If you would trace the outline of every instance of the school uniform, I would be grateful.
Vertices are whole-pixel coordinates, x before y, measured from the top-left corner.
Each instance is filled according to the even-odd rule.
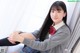
[[[70,36],[70,29],[65,25],[63,21],[58,24],[54,26],[56,30],[56,33],[52,35],[51,36],[48,32],[46,39],[43,41],[42,42],[28,39],[26,38],[24,39],[23,44],[24,44],[32,48],[33,49],[39,50],[41,53],[68,53],[66,49],[66,44],[69,40]],[[35,31],[32,33],[36,38],[40,37],[38,36],[39,32],[39,31]]]

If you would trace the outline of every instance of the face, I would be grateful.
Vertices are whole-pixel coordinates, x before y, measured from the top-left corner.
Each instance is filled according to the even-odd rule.
[[[61,7],[58,9],[53,8],[50,13],[51,18],[55,24],[57,24],[61,22],[64,16],[65,18],[66,14]]]

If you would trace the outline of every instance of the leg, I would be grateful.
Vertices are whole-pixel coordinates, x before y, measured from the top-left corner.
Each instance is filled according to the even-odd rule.
[[[13,43],[9,42],[8,37],[6,38],[0,39],[0,46],[11,46],[19,44],[19,42],[16,42],[16,44],[11,44]]]
[[[11,46],[19,44],[19,42],[16,42],[16,44],[11,44],[13,43],[9,42],[8,37],[6,38],[0,39],[0,46]],[[24,32],[19,32],[19,34],[23,33]]]

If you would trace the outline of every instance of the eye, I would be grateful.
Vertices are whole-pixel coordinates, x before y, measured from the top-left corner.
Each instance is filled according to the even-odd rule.
[[[61,9],[57,9],[58,13],[61,13]]]
[[[54,13],[54,10],[51,10],[52,13]]]

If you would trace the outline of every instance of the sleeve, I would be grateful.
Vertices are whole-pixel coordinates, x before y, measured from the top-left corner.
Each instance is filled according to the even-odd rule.
[[[35,30],[34,32],[31,33],[36,37],[36,40],[39,36],[38,37],[39,33],[39,30]],[[24,48],[28,46],[26,45],[24,45]]]
[[[39,37],[39,33],[40,31],[39,30],[35,30],[35,31],[31,33],[37,38]]]
[[[33,40],[28,39],[24,39],[23,44],[24,44],[32,48],[37,50],[44,51],[51,49],[64,42],[67,40],[68,40],[68,38],[70,34],[65,32],[57,32],[59,33],[55,33],[51,38],[47,39],[42,42]]]

